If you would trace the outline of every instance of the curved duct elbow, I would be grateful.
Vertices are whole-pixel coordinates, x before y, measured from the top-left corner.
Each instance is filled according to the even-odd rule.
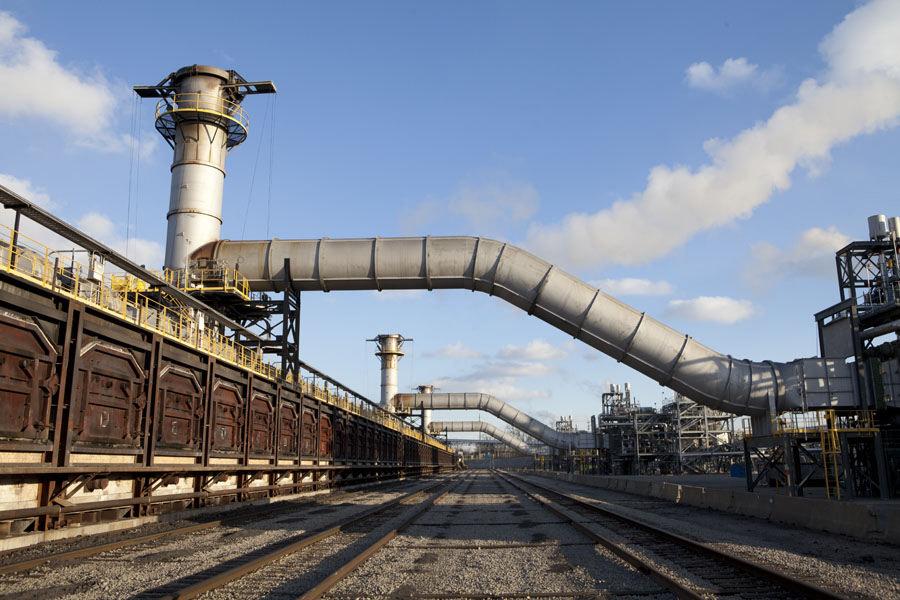
[[[479,410],[490,413],[523,432],[554,448],[563,449],[595,447],[593,434],[586,433],[559,432],[505,402],[491,395],[479,393],[446,393],[420,394],[396,394],[393,401],[397,409],[472,410]]]
[[[399,238],[221,241],[208,244],[196,252],[193,258],[211,258],[238,269],[249,281],[252,291],[276,291],[288,288],[303,291],[418,289],[468,289],[495,295],[699,403],[728,412],[747,415],[761,415],[804,407],[802,366],[798,363],[756,362],[725,356],[589,285],[574,276],[517,247],[491,239],[474,237],[410,237]]]
[[[445,432],[477,432],[484,433],[491,436],[505,444],[513,449],[523,453],[529,453],[529,448],[527,443],[497,428],[489,423],[478,421],[457,421],[449,422],[433,421],[429,427],[430,433],[437,434]]]

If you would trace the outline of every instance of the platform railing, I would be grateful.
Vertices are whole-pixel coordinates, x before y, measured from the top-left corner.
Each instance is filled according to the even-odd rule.
[[[296,382],[290,374],[264,361],[261,352],[238,343],[215,328],[206,326],[193,309],[165,305],[147,295],[150,288],[145,282],[129,275],[106,274],[95,279],[87,279],[85,266],[73,259],[63,262],[58,254],[40,242],[0,224],[0,269],[60,294],[178,342],[208,353],[225,362],[244,368],[271,380],[282,380],[298,385],[303,393],[377,423],[434,447],[449,451],[449,447],[413,428],[401,419],[334,383],[321,385],[302,377]],[[233,281],[239,284],[241,275],[233,273]]]

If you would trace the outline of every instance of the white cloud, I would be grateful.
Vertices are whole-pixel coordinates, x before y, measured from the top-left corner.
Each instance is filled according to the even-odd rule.
[[[522,222],[532,217],[538,209],[539,197],[537,190],[531,184],[507,180],[486,183],[462,185],[446,199],[429,199],[418,204],[407,214],[401,217],[404,228],[410,230],[419,230],[440,220],[460,221],[466,226],[479,232],[494,231],[510,222]]]
[[[706,62],[693,63],[686,70],[686,80],[689,86],[694,88],[723,93],[742,86],[752,86],[762,89],[767,89],[775,85],[780,78],[780,72],[776,69],[760,69],[758,65],[751,63],[744,57],[726,59],[718,69]]]
[[[4,90],[0,97],[0,116],[10,120],[28,118],[47,120],[67,131],[78,145],[109,152],[128,151],[132,140],[130,135],[115,131],[114,118],[123,111],[122,107],[130,93],[123,85],[120,89],[112,84],[98,71],[83,73],[65,66],[58,61],[57,53],[46,46],[42,41],[25,35],[26,27],[8,12],[0,11],[0,86]],[[150,153],[158,141],[154,138],[142,145],[142,154]]]
[[[708,321],[723,324],[732,324],[749,318],[755,314],[756,310],[750,301],[721,296],[702,296],[690,299],[676,299],[670,301],[666,311],[668,315],[694,321]]]
[[[121,235],[119,226],[105,215],[93,211],[82,216],[77,222],[77,227],[88,235],[109,246],[121,254],[127,254],[128,258],[139,264],[145,265],[149,268],[157,268],[163,263],[163,250],[161,244],[155,241],[132,237],[131,239],[127,239]]]
[[[30,180],[23,179],[4,173],[0,173],[0,184],[30,201],[46,209],[52,208],[49,194],[43,189],[32,184]]]
[[[38,244],[51,248],[72,248],[72,243],[32,221],[23,217],[19,224],[20,244],[38,250]],[[46,190],[27,179],[19,178],[10,174],[0,173],[0,184],[47,210],[54,210],[58,208]],[[14,228],[15,220],[15,214],[13,210],[0,208],[0,225],[10,228]],[[1,236],[5,238],[9,231],[0,231]]]
[[[753,245],[751,254],[743,273],[744,279],[750,286],[759,291],[764,291],[785,277],[835,277],[834,253],[850,242],[850,238],[832,226],[826,229],[815,227],[804,231],[793,245],[783,250],[769,243],[764,242]]]
[[[598,212],[569,214],[558,224],[532,226],[526,243],[540,255],[577,268],[608,264],[637,265],[661,257],[699,233],[749,217],[758,206],[791,187],[791,175],[798,166],[821,165],[828,160],[833,147],[863,134],[897,126],[900,115],[900,3],[895,0],[876,0],[855,10],[825,38],[820,47],[829,68],[821,81],[807,79],[799,87],[792,102],[777,109],[767,120],[743,131],[730,140],[711,140],[704,145],[710,162],[694,170],[685,166],[656,166],[650,171],[645,189]],[[641,244],[633,242],[640,235]]]
[[[135,237],[128,240],[120,233],[120,226],[114,223],[108,216],[95,212],[88,212],[76,220],[76,227],[85,233],[120,253],[125,254],[139,264],[144,264],[151,268],[157,268],[162,264],[163,254],[162,247],[158,242]],[[20,243],[38,250],[38,244],[51,249],[72,249],[75,245],[63,237],[24,217],[19,227],[22,237]],[[8,174],[0,173],[0,184],[45,208],[52,210],[58,208],[47,192],[29,180],[16,177]],[[0,212],[0,224],[10,227],[14,226],[14,211],[3,209]]]
[[[505,345],[498,353],[499,357],[505,359],[531,361],[539,361],[554,360],[564,358],[567,354],[566,350],[553,345],[541,339],[535,339],[522,346],[516,345]]]
[[[424,357],[433,358],[462,359],[468,359],[481,358],[483,354],[459,341],[437,349],[433,351],[424,353]]]
[[[522,403],[529,405],[533,402],[547,400],[552,397],[552,391],[545,389],[540,389],[530,385],[520,385],[517,378],[508,376],[480,378],[468,375],[457,377],[444,377],[436,379],[433,383],[441,392],[460,392],[483,393],[492,395],[507,402]]]
[[[603,279],[591,283],[605,292],[614,296],[648,296],[667,295],[673,293],[673,288],[671,284],[664,280],[655,281],[639,278],[622,278],[620,279]]]
[[[545,389],[541,389],[532,382],[524,383],[524,380],[544,377],[555,372],[556,368],[545,363],[525,360],[489,359],[478,363],[475,368],[467,372],[439,378],[433,382],[443,392],[477,392],[490,394],[509,402],[519,402],[527,405],[534,401],[546,400],[552,396],[552,391]]]

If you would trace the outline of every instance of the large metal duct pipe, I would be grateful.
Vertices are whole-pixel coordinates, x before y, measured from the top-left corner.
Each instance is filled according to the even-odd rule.
[[[736,359],[713,350],[520,248],[490,239],[473,237],[411,237],[404,238],[220,241],[201,248],[194,257],[215,259],[236,267],[249,279],[251,290],[281,290],[288,282],[295,290],[312,291],[411,289],[471,289],[497,296],[703,405],[733,413],[760,416],[813,405],[804,402],[803,361],[784,363]],[[830,386],[820,405],[825,407],[854,401],[850,393],[839,398]],[[833,363],[829,368],[847,369]]]
[[[594,436],[590,433],[559,432],[505,402],[491,395],[479,393],[420,393],[416,394],[397,394],[392,401],[397,409],[480,410],[491,414],[520,430],[552,447],[566,450],[574,448],[595,448]]]
[[[403,357],[402,346],[406,338],[399,334],[381,334],[374,338],[366,341],[374,341],[377,348],[376,355],[381,361],[381,397],[380,406],[393,413],[394,409],[391,399],[398,393],[398,361]]]
[[[487,434],[502,442],[512,448],[523,453],[529,453],[529,447],[525,442],[497,428],[491,424],[479,421],[457,421],[449,422],[433,421],[430,426],[430,433],[435,434],[439,434],[445,432],[478,432]]]
[[[202,245],[219,239],[222,221],[222,202],[227,151],[245,141],[248,133],[249,121],[240,103],[246,94],[275,92],[272,82],[247,83],[237,72],[204,65],[193,65],[179,69],[155,86],[138,86],[134,89],[141,97],[161,97],[156,110],[156,128],[174,150],[171,172],[170,202],[167,217],[168,224],[164,266],[169,269],[186,269],[192,252]]]

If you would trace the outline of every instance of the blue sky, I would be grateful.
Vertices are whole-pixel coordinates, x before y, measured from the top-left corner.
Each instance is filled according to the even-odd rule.
[[[259,96],[244,103],[252,118],[251,138],[228,157],[223,235],[232,238],[282,237],[482,234],[525,244],[585,278],[626,294],[621,298],[723,352],[758,359],[786,360],[817,351],[812,313],[838,300],[829,256],[840,241],[864,237],[866,215],[898,212],[900,145],[893,96],[878,113],[865,102],[837,101],[823,112],[797,99],[801,83],[857,85],[856,73],[872,68],[896,77],[898,66],[853,39],[881,39],[866,27],[896,28],[897,2],[825,2],[549,3],[515,2],[282,4],[186,3],[173,15],[158,4],[6,2],[7,35],[0,42],[0,85],[22,91],[0,102],[0,173],[49,201],[58,213],[122,247],[132,194],[131,252],[152,262],[164,237],[171,153],[152,128],[152,102],[137,103],[142,158],[133,162],[131,85],[155,83],[180,66],[201,63],[236,69],[249,79],[274,79],[279,89],[277,100]],[[571,413],[583,426],[599,406],[598,388],[606,382],[631,381],[641,403],[656,404],[665,389],[496,299],[464,292],[303,295],[302,357],[374,398],[378,393],[377,363],[365,338],[395,330],[415,339],[401,365],[401,386],[435,382],[448,391],[492,391],[542,418]],[[676,185],[663,200],[639,202],[653,167],[700,169],[717,152],[707,139],[730,140],[769,119],[781,107],[799,104],[795,113],[839,124],[871,111],[871,124],[835,134],[822,155],[798,153],[787,186],[741,204],[739,190],[753,187],[759,162],[735,150],[720,189],[706,189],[695,205]],[[14,69],[27,45],[42,45],[31,59],[57,68],[44,78]],[[566,223],[571,214],[599,215],[579,243]],[[791,135],[771,135],[765,155],[777,155],[796,138]],[[853,11],[863,11],[827,48],[819,45]],[[616,200],[631,201],[636,211],[628,219],[609,211]],[[718,211],[714,224],[694,225]]]

